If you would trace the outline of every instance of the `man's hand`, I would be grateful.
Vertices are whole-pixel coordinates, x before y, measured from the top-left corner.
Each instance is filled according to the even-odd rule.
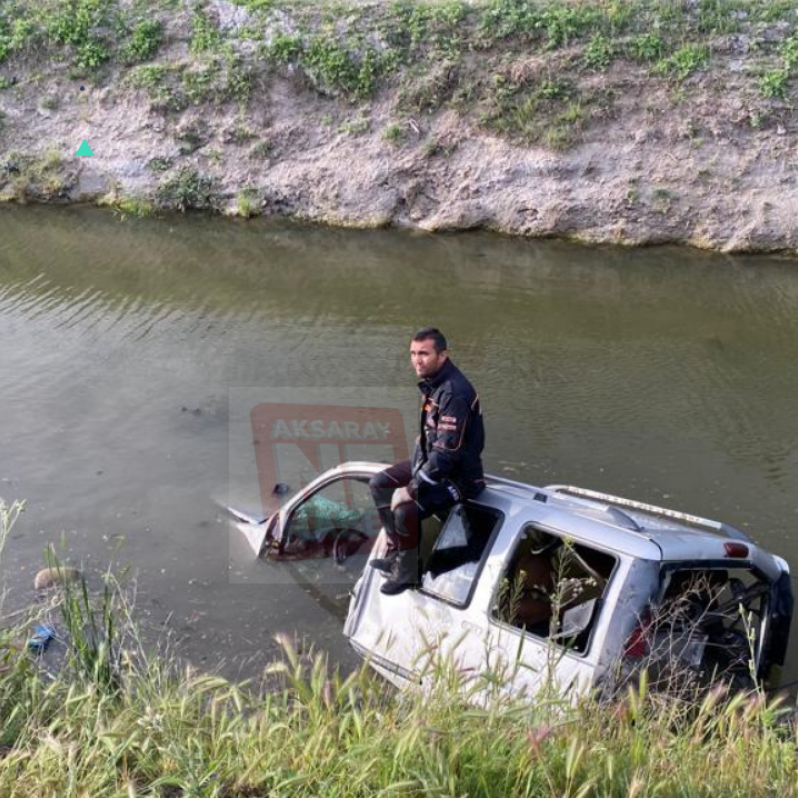
[[[406,486],[397,489],[392,493],[391,508],[392,513],[401,504],[413,501],[413,500]]]

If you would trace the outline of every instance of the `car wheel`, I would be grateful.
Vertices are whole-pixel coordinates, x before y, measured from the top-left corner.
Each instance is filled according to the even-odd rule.
[[[344,568],[348,560],[357,554],[361,554],[366,553],[365,546],[369,539],[362,533],[358,532],[343,533],[336,537],[332,546],[332,556],[335,564]]]

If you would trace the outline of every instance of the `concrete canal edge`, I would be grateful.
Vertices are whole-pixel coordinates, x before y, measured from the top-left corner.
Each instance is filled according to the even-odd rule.
[[[671,242],[727,252],[798,251],[798,186],[794,70],[798,65],[795,9],[756,11],[760,4],[706,13],[709,4],[689,3],[668,18],[658,0],[609,4],[626,10],[623,20],[610,17],[607,4],[540,3],[540,13],[512,0],[473,5],[451,0],[434,4],[362,4],[353,0],[330,7],[265,0],[150,3],[145,14],[139,4],[112,0],[75,0],[92,11],[81,23],[35,10],[0,12],[0,199],[13,202],[99,203],[133,214],[201,209],[232,215],[282,217],[349,227],[397,226],[429,231],[487,229],[518,236],[571,238],[587,242],[641,245]],[[93,156],[75,154],[86,141]]]

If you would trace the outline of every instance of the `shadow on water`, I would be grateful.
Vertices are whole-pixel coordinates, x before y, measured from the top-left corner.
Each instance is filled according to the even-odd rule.
[[[275,632],[298,630],[347,661],[340,635],[341,593],[337,586],[318,597],[281,576],[268,585],[271,564],[256,563],[209,499],[229,481],[230,388],[244,386],[413,386],[405,352],[413,329],[434,322],[449,335],[454,358],[480,389],[488,436],[488,470],[538,484],[570,482],[728,520],[792,562],[798,561],[794,492],[798,471],[794,401],[798,391],[798,267],[790,260],[722,256],[673,248],[630,250],[506,239],[483,232],[434,237],[392,230],[353,231],[197,217],[124,221],[98,209],[0,208],[0,496],[30,501],[7,555],[4,575],[21,602],[33,598],[29,587],[46,543],[64,537],[69,555],[91,569],[104,567],[115,552],[138,573],[141,612],[156,626],[168,621],[185,653],[199,662],[261,662],[273,648]]]

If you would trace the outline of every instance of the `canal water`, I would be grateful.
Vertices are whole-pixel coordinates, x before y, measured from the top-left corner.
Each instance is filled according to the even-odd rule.
[[[350,231],[193,217],[135,221],[94,209],[0,208],[0,497],[28,501],[3,555],[1,576],[9,608],[37,600],[32,584],[48,544],[95,576],[109,566],[128,570],[136,588],[136,610],[150,632],[168,634],[173,646],[197,665],[233,674],[254,672],[273,656],[275,633],[296,633],[347,665],[355,661],[340,636],[346,593],[323,600],[300,579],[264,585],[264,569],[280,566],[257,561],[212,500],[230,484],[229,427],[231,389],[246,386],[413,388],[406,346],[413,330],[433,323],[450,338],[452,357],[479,388],[487,429],[486,470],[535,484],[572,483],[717,518],[738,526],[798,568],[798,367],[798,266],[795,261],[715,255],[675,248],[632,250],[508,239],[481,232],[432,237],[399,231]]]

